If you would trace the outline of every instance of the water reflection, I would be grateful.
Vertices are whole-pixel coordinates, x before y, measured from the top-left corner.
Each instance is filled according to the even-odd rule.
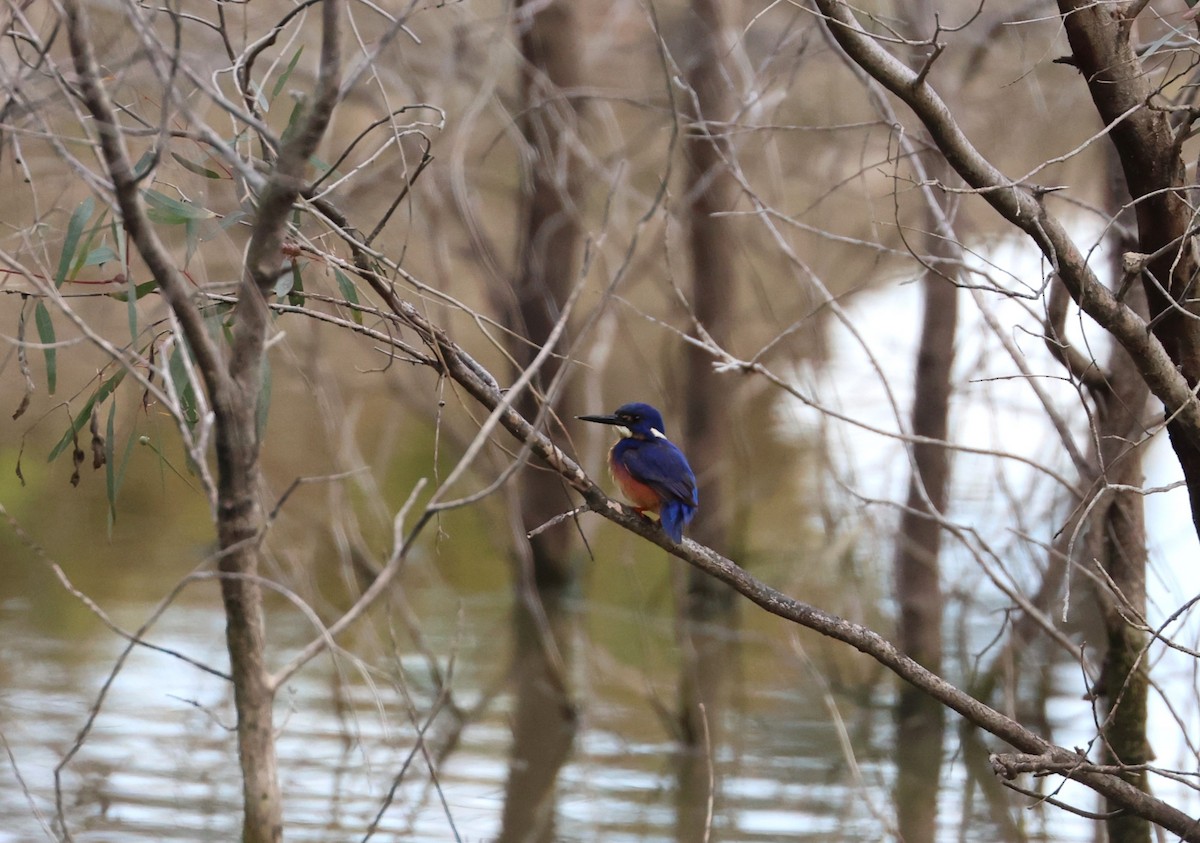
[[[556,596],[537,597],[530,589],[514,606],[515,648],[513,669],[514,675],[513,740],[499,842],[504,843],[547,843],[559,839],[556,832],[558,776],[573,747],[578,719],[569,679],[575,656],[578,617],[568,601]]]
[[[435,667],[381,615],[373,620],[391,649],[370,660],[317,664],[290,683],[276,713],[289,840],[702,840],[709,823],[709,793],[713,793],[711,840],[889,840],[894,793],[902,822],[910,809],[927,825],[933,799],[939,807],[937,830],[919,839],[970,840],[1089,840],[1088,823],[1054,814],[1053,829],[1033,835],[1019,801],[995,799],[988,781],[972,783],[964,762],[986,758],[986,748],[959,741],[952,723],[943,751],[919,762],[942,774],[898,772],[914,745],[937,746],[937,736],[895,732],[888,685],[824,690],[830,666],[797,664],[780,646],[787,627],[756,615],[732,634],[726,627],[709,642],[723,648],[729,691],[711,708],[709,748],[681,754],[669,713],[677,692],[679,652],[671,620],[592,601],[547,606],[540,618],[513,606],[507,589],[460,602],[443,592],[418,604],[423,646],[439,660]],[[64,772],[64,808],[74,840],[230,840],[238,833],[239,790],[229,690],[223,681],[159,653],[137,650],[119,673],[89,738]],[[0,633],[5,641],[0,729],[30,794],[25,797],[9,764],[0,775],[0,841],[55,839],[37,819],[54,817],[53,768],[70,748],[123,643],[93,622],[85,634],[46,635],[27,601],[11,599],[0,607]],[[222,622],[215,596],[199,592],[170,610],[150,638],[221,667]],[[291,647],[307,640],[308,631],[281,608],[271,617],[273,633]],[[604,642],[617,631],[632,632],[640,646],[619,658]],[[116,613],[135,624],[151,607],[128,603]],[[965,798],[982,786],[988,799]],[[698,661],[702,675],[717,661]]]
[[[943,755],[944,709],[938,702],[913,688],[905,687],[898,694],[896,706],[896,782],[894,794],[897,827],[901,838],[906,841],[936,840],[939,786]]]

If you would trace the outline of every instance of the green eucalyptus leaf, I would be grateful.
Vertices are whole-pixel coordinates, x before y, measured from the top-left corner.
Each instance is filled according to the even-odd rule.
[[[56,288],[61,287],[67,278],[75,261],[76,253],[79,247],[79,241],[87,222],[93,214],[95,205],[94,199],[89,195],[76,207],[69,220],[57,270],[55,274],[54,281]]]
[[[83,261],[83,266],[98,266],[109,262],[119,260],[117,255],[110,246],[105,245],[88,251]]]
[[[169,225],[176,225],[185,224],[190,220],[212,219],[216,214],[202,207],[175,199],[153,189],[147,189],[141,192],[147,204],[147,214],[153,221]]]
[[[50,452],[46,461],[50,462],[57,458],[68,446],[72,444],[81,428],[89,423],[93,407],[107,398],[116,388],[126,375],[126,369],[120,369],[112,376],[101,384],[95,393],[91,396],[77,415],[73,417],[72,423],[59,441]]]
[[[334,274],[340,291],[343,297],[348,303],[356,305],[360,303],[356,288],[349,278],[339,269],[335,267]],[[362,325],[362,312],[354,308],[350,309],[351,318],[358,324]]]
[[[173,159],[188,171],[208,179],[218,180],[222,178],[221,174],[198,163],[192,161],[176,153],[171,152]]]
[[[49,394],[53,395],[56,388],[56,349],[52,347],[56,340],[55,330],[49,312],[43,302],[39,300],[35,307],[35,322],[40,342],[46,346],[43,350],[47,374],[47,387]]]
[[[304,305],[305,298],[302,274],[299,261],[293,261],[292,266],[292,271],[293,281],[292,288],[288,294],[288,303],[299,308]]]
[[[135,301],[140,299],[157,288],[158,284],[156,280],[152,280],[132,287],[127,286],[126,290],[115,291],[107,294],[109,297],[119,301],[126,302],[130,301],[130,291],[132,288],[133,298]],[[129,284],[132,285],[132,279]]]
[[[275,84],[272,91],[270,99],[274,102],[292,74],[304,50],[304,46],[302,44],[295,52],[288,65]]]

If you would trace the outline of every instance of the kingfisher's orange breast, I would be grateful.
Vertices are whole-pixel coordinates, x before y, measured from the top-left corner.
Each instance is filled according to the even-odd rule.
[[[609,465],[611,475],[625,497],[636,509],[644,511],[657,512],[661,504],[661,500],[658,494],[649,486],[635,479],[624,466],[612,458],[610,453]]]

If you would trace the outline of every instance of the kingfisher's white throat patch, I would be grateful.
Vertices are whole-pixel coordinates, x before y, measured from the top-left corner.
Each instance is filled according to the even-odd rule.
[[[632,431],[627,427],[620,425],[616,425],[615,428],[619,435],[623,438],[632,438]]]

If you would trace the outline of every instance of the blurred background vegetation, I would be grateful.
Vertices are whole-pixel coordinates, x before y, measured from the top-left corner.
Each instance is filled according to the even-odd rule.
[[[731,366],[703,383],[705,398],[729,415],[725,435],[690,450],[700,478],[699,531],[723,525],[715,546],[782,591],[874,628],[890,630],[896,615],[890,564],[909,463],[897,434],[908,430],[920,312],[916,285],[928,267],[926,204],[902,139],[926,147],[916,122],[882,108],[803,4],[725,2],[717,53],[705,52],[702,3],[573,2],[571,116],[543,124],[554,144],[531,141],[528,116],[555,99],[533,100],[521,38],[548,4],[472,0],[396,7],[350,4],[343,34],[349,84],[312,172],[329,171],[316,187],[394,264],[396,289],[508,386],[531,338],[511,316],[537,235],[523,229],[538,176],[575,168],[567,216],[579,235],[563,289],[580,291],[561,349],[569,407],[543,427],[594,476],[603,476],[608,431],[582,429],[570,416],[645,400],[663,409],[671,438],[689,447],[696,376],[687,359],[703,285],[722,289],[723,346],[735,359],[761,362],[798,394]],[[717,839],[895,840],[904,747],[894,739],[895,683],[862,655],[754,611],[687,618],[683,577],[658,549],[588,514],[556,527],[569,577],[548,629],[524,617],[522,580],[530,467],[476,504],[440,515],[409,558],[397,590],[342,642],[344,661],[308,669],[276,706],[291,839],[362,839],[376,818],[381,839],[693,840],[705,828]],[[53,767],[66,755],[123,646],[79,593],[127,629],[138,628],[190,570],[212,567],[212,516],[171,416],[128,380],[94,405],[108,465],[93,469],[86,404],[120,369],[91,333],[174,375],[183,410],[190,408],[168,310],[155,289],[128,292],[151,279],[112,224],[95,150],[87,140],[51,4],[10,7],[0,151],[4,423],[0,424],[0,497],[10,525],[0,532],[0,624],[9,652],[0,663],[0,728],[12,758],[0,814],[19,840],[52,831]],[[449,383],[349,326],[393,332],[371,291],[343,270],[350,253],[311,210],[295,213],[295,271],[280,281],[270,354],[263,455],[267,509],[282,501],[267,540],[265,575],[291,593],[269,597],[270,655],[282,662],[313,635],[297,599],[328,623],[351,604],[391,550],[394,517],[421,477],[438,486],[470,443],[487,413]],[[1028,392],[981,313],[1001,312],[1008,333],[1082,440],[1090,407],[1040,347],[1045,269],[981,200],[950,192],[947,206],[964,253],[960,322],[950,439],[995,452],[953,457],[952,520],[973,536],[946,550],[945,673],[967,685],[993,656],[1013,603],[994,582],[1032,593],[1069,504],[1065,482],[1014,463],[1064,470],[1063,448]],[[196,131],[202,122],[253,160],[256,141],[213,92],[237,104],[230,59],[283,21],[251,71],[263,122],[284,136],[316,73],[320,16],[302,4],[184,2],[159,10],[132,4],[88,4],[102,73],[129,124],[134,158],[162,150],[144,184],[155,225],[221,328],[221,301],[241,276],[251,204],[242,181]],[[139,650],[120,671],[84,750],[65,768],[66,816],[78,839],[228,839],[237,802],[227,687],[171,658]],[[1103,257],[1109,183],[1098,118],[1076,70],[1053,60],[1070,51],[1052,5],[949,3],[938,9],[945,49],[930,73],[966,133],[1005,174],[1065,188],[1047,199]],[[1004,792],[953,722],[921,796],[934,804],[932,823],[904,839],[1094,840],[1093,823]],[[1079,666],[1039,641],[995,699],[1069,747],[1094,732]],[[709,278],[695,260],[687,143],[720,136],[731,204],[716,213],[732,276]],[[198,581],[169,608],[147,639],[220,665],[221,609],[213,582]],[[936,23],[901,4],[872,3],[875,30],[928,38]],[[711,124],[695,118],[694,70],[713,65],[730,112]],[[484,488],[511,465],[516,447],[495,438],[456,493]],[[723,674],[689,748],[687,669]],[[1166,593],[1185,575],[1164,561],[1179,540],[1164,530],[1152,545]],[[175,19],[182,23],[178,101],[163,94]],[[83,462],[74,485],[71,446],[47,460],[78,418]],[[558,642],[551,668],[527,655],[521,636]],[[720,657],[678,632],[693,620],[724,645]],[[40,300],[32,278],[54,282],[73,315]],[[522,699],[560,684],[521,730]],[[574,498],[552,477],[549,513],[568,511]],[[538,754],[535,736],[550,723],[569,739]],[[1143,43],[1171,35],[1170,21],[1145,16]],[[526,769],[544,769],[549,783],[515,786]],[[1172,73],[1166,49],[1155,72]]]

